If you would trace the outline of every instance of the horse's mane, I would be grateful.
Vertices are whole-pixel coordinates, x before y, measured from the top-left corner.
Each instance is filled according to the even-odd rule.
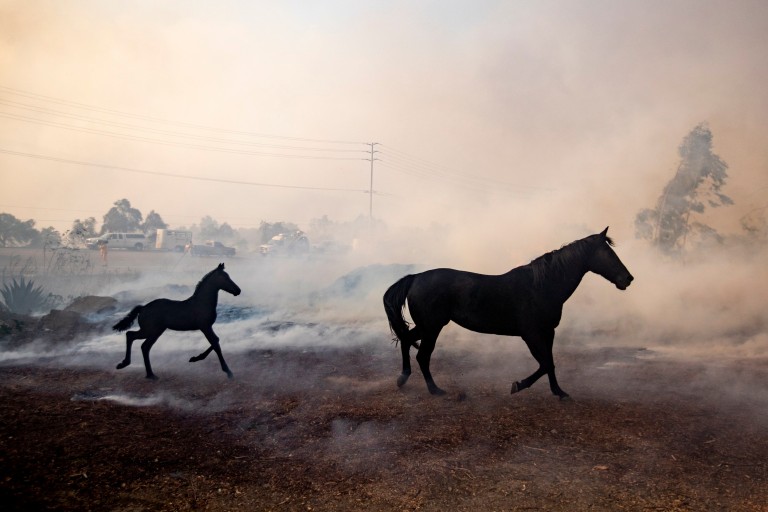
[[[534,285],[539,287],[549,275],[560,273],[565,269],[584,260],[598,241],[595,237],[600,237],[600,235],[592,235],[583,239],[577,240],[563,246],[559,249],[546,253],[532,260],[529,265],[533,273]],[[609,237],[605,235],[604,239],[610,246],[614,246],[613,240]]]
[[[219,268],[216,268],[211,271],[202,277],[200,281],[198,282],[196,286],[193,294],[196,294],[200,289],[203,284],[211,275],[219,270]]]

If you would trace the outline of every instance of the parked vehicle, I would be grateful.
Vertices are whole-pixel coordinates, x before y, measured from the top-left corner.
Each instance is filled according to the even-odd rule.
[[[191,246],[190,254],[194,256],[219,256],[232,257],[237,253],[235,248],[226,246],[218,241],[206,241],[202,244],[195,244]]]
[[[310,246],[308,238],[301,230],[290,233],[283,233],[273,236],[269,242],[260,246],[260,253],[265,256],[271,254],[304,254],[309,252]]]
[[[192,232],[190,231],[162,229],[157,229],[157,233],[155,245],[155,249],[179,252],[183,252],[186,246],[192,242]]]
[[[143,233],[108,233],[98,237],[86,239],[86,246],[90,249],[98,249],[100,242],[106,242],[110,249],[127,249],[141,251],[148,245],[147,238]]]

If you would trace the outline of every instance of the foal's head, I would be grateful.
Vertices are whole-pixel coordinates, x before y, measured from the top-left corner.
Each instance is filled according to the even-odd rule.
[[[210,286],[216,290],[223,290],[235,296],[239,295],[241,291],[240,287],[233,281],[224,269],[224,263],[220,263],[217,267],[202,279],[198,285],[198,289],[204,284]]]
[[[611,247],[613,243],[612,239],[607,236],[608,227],[604,231],[599,234],[589,237],[594,244],[595,248],[588,260],[588,270],[600,275],[611,282],[620,290],[625,290],[630,284],[634,278],[627,269],[616,254]]]

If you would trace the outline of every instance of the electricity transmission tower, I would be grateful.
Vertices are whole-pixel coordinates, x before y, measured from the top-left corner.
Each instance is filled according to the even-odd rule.
[[[375,150],[375,146],[380,144],[375,142],[365,144],[370,146],[370,157],[363,160],[370,161],[370,177],[369,200],[369,219],[372,224],[373,221],[372,211],[373,189],[374,162],[379,159],[374,156],[380,151]]]

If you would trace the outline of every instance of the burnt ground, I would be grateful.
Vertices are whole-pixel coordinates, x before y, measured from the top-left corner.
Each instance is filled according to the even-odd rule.
[[[550,394],[545,380],[518,395],[508,395],[512,376],[520,378],[533,370],[533,360],[527,355],[477,358],[466,352],[438,347],[433,360],[433,374],[449,395],[438,398],[429,396],[417,367],[409,383],[398,390],[399,350],[383,341],[382,346],[341,349],[257,350],[228,357],[236,378],[228,382],[213,358],[195,364],[152,359],[160,381],[146,381],[140,361],[119,372],[113,369],[122,353],[86,366],[64,366],[58,360],[0,364],[0,497],[4,510],[473,510],[768,510],[768,421],[765,359],[704,364],[653,357],[646,351],[564,348],[557,352],[560,383],[575,399],[562,403]]]

